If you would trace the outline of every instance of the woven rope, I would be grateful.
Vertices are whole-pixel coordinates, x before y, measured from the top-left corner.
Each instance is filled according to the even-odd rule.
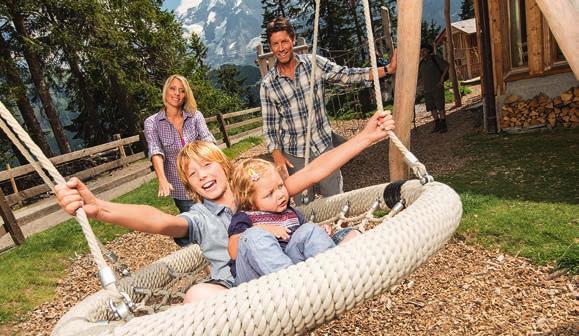
[[[57,184],[64,184],[65,180],[52,163],[44,154],[41,149],[37,146],[27,133],[6,108],[2,102],[0,102],[0,115],[16,134],[36,158],[40,164],[49,174]],[[81,207],[76,213],[77,220],[80,225],[94,260],[99,270],[103,269],[108,267],[105,261],[95,236],[91,228],[84,210]],[[112,283],[105,287],[107,290],[116,291],[116,285]]]
[[[179,306],[156,314],[134,318],[127,323],[115,322],[103,324],[96,322],[111,319],[105,305],[110,295],[104,291],[94,294],[75,307],[62,318],[53,332],[54,336],[83,335],[280,335],[300,334],[315,328],[402,280],[436,251],[451,237],[460,220],[462,209],[459,197],[451,188],[439,183],[429,183],[423,186],[417,181],[409,181],[402,188],[402,194],[409,204],[406,210],[357,238],[315,257],[281,271],[241,285],[223,294],[196,304]],[[183,272],[204,266],[200,249],[195,245],[160,260],[146,269],[120,281],[120,287],[129,294],[131,286],[152,288],[161,287],[163,281],[170,281],[165,264],[177,272]],[[304,213],[314,210],[318,219],[323,220],[335,215],[347,200],[351,203],[350,214],[362,214],[381,195],[385,185],[377,185],[328,198],[317,200],[303,208]]]

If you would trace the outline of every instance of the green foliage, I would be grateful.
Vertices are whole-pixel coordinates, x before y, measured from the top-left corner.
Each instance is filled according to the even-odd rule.
[[[450,103],[454,102],[454,95],[452,87],[452,82],[448,81],[444,83],[445,93],[445,103]],[[461,96],[464,96],[472,92],[468,86],[465,86],[459,85],[459,92]]]
[[[561,131],[528,134],[513,136],[472,136],[467,139],[466,147],[458,155],[470,157],[465,166],[456,172],[439,178],[460,193],[464,208],[464,215],[458,233],[468,241],[479,243],[492,248],[499,248],[511,254],[518,254],[528,258],[539,264],[546,264],[554,261],[558,266],[567,268],[576,275],[579,270],[579,247],[577,243],[577,227],[579,215],[579,195],[576,187],[579,183],[579,177],[576,173],[579,156],[575,150],[579,141],[579,130],[559,130]]]
[[[433,20],[429,21],[431,22],[422,21],[421,24],[421,44],[425,44],[432,45],[438,35],[442,29],[442,27]]]
[[[465,20],[470,19],[475,17],[474,4],[473,0],[463,0],[461,5],[460,12],[459,17],[460,15],[461,20]]]

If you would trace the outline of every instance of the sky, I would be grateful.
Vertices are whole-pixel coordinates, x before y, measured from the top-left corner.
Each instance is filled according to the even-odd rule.
[[[178,0],[165,0],[163,3],[162,7],[163,9],[172,10],[176,9],[176,8],[180,3],[182,1]]]

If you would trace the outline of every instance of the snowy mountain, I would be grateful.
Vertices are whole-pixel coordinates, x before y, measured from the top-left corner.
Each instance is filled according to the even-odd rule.
[[[225,63],[236,64],[254,64],[256,56],[255,47],[260,40],[262,16],[261,0],[182,0],[175,10],[176,17],[181,21],[186,31],[198,34],[208,48],[207,63],[214,67]]]

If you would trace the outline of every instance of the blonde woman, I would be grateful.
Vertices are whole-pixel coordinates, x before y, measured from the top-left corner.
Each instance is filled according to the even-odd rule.
[[[197,140],[216,142],[207,126],[203,116],[197,108],[195,99],[187,79],[180,75],[175,74],[168,77],[163,88],[163,102],[164,106],[160,111],[146,119],[144,125],[144,131],[148,145],[148,153],[159,182],[158,197],[171,196],[180,212],[185,212],[189,210],[193,202],[178,176],[176,159],[179,152],[187,143]]]

